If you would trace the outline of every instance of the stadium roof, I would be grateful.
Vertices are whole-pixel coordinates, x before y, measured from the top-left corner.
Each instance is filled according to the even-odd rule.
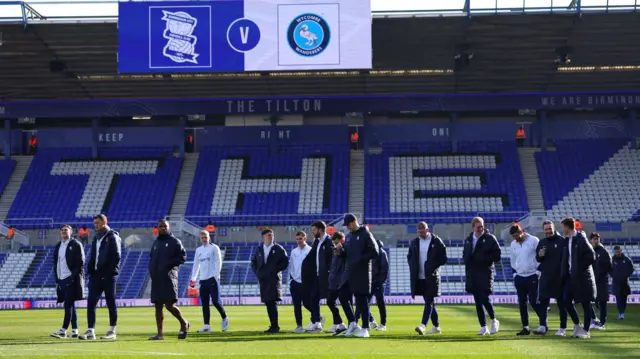
[[[371,0],[372,15],[385,17],[394,16],[406,17],[410,16],[475,15],[503,13],[507,14],[522,13],[550,12],[607,11],[637,11],[640,7],[640,0],[448,0],[444,1],[434,0]],[[0,5],[4,5],[0,14],[0,22],[35,21],[116,21],[118,14],[118,0],[38,0],[24,1],[0,0]]]
[[[0,29],[3,39],[0,43],[0,77],[4,80],[0,90],[0,101],[63,99],[110,99],[197,98],[387,94],[581,91],[637,89],[640,82],[640,55],[635,44],[640,43],[640,12],[582,13],[537,14],[524,16],[508,16],[496,15],[466,17],[458,16],[375,17],[372,23],[373,69],[365,71],[323,71],[163,74],[118,74],[118,35],[116,17],[99,19],[87,17],[63,20],[41,2],[34,2],[24,8],[39,5],[40,16],[49,20],[35,20],[25,27],[21,20],[9,24],[0,22]],[[474,54],[471,66],[460,71],[454,71],[453,56],[461,44],[471,44]],[[568,67],[555,64],[558,48],[571,46],[572,63]],[[67,0],[66,5],[58,3],[55,7],[67,7],[67,16],[80,16],[81,5],[77,7]],[[77,2],[77,4],[110,5],[116,12],[117,2]],[[523,0],[497,0],[498,5],[519,3]],[[553,0],[554,6],[569,3],[564,0]],[[608,0],[615,4],[637,0]],[[374,0],[372,4],[386,4],[388,1]],[[0,5],[0,17],[7,15]],[[596,0],[582,0],[592,5]]]

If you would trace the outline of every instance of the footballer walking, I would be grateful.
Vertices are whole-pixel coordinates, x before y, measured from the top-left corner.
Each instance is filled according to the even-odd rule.
[[[100,339],[116,339],[116,328],[118,316],[116,304],[116,282],[120,270],[121,254],[121,240],[118,233],[110,228],[107,223],[107,218],[104,214],[100,214],[93,217],[94,225],[96,230],[94,238],[92,242],[91,255],[88,266],[89,282],[89,292],[87,300],[87,312],[88,330],[79,338],[83,340],[92,340],[96,339],[95,332],[97,302],[104,293],[109,315],[109,331]]]
[[[220,278],[222,263],[222,258],[220,248],[215,244],[211,243],[210,233],[203,229],[200,233],[200,240],[202,244],[196,251],[191,276],[190,286],[194,289],[196,280],[199,278],[200,294],[204,324],[204,327],[198,332],[211,332],[210,323],[210,301],[218,312],[221,318],[221,329],[223,332],[228,330],[229,326],[229,320],[220,299]]]
[[[421,323],[415,329],[419,335],[430,334],[441,334],[439,319],[435,303],[435,298],[441,296],[441,281],[440,268],[447,263],[448,259],[444,242],[436,235],[429,232],[429,228],[426,222],[420,222],[417,226],[418,237],[412,240],[407,256],[410,272],[411,293],[413,298],[418,295],[423,297],[424,302],[424,306]],[[426,329],[430,319],[432,323],[432,329],[426,333]]]
[[[52,337],[59,338],[66,338],[69,324],[73,327],[69,337],[78,338],[78,322],[75,301],[83,299],[84,281],[84,267],[85,257],[83,247],[77,240],[71,237],[71,226],[65,225],[60,228],[61,240],[54,249],[53,266],[56,283],[57,293],[57,303],[64,303],[64,315],[62,327],[58,332],[51,334]]]

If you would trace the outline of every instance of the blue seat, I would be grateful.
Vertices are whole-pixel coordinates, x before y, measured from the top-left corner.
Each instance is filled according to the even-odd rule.
[[[539,173],[545,209],[549,210],[570,192],[578,186],[628,142],[628,140],[612,139],[593,139],[589,140],[572,140],[556,141],[556,151],[535,152],[535,156],[537,168]]]
[[[467,142],[463,141],[458,143],[458,151],[453,153],[450,142],[406,143],[387,143],[382,145],[382,154],[366,154],[365,183],[365,215],[369,223],[384,223],[403,224],[424,220],[431,224],[438,223],[468,223],[471,217],[479,215],[489,222],[507,222],[515,220],[529,210],[516,146],[515,142]],[[496,168],[415,169],[414,176],[432,176],[471,175],[483,178],[479,189],[459,190],[417,190],[411,198],[418,196],[422,198],[468,198],[481,197],[496,198],[502,202],[503,211],[483,213],[480,209],[470,211],[461,209],[448,212],[405,213],[391,212],[390,173],[389,164],[391,159],[397,157],[417,157],[421,156],[442,157],[451,155],[488,156],[495,157]]]
[[[13,224],[18,228],[51,228],[53,224],[68,223],[75,225],[90,224],[93,216],[77,217],[76,213],[90,176],[81,174],[69,175],[51,175],[55,164],[64,161],[91,161],[91,150],[87,148],[58,148],[56,149],[41,149],[34,158],[23,183],[13,203],[8,215],[7,223]],[[112,148],[101,150],[101,161],[108,160],[122,162],[133,160],[154,160],[159,163],[153,174],[117,174],[111,183],[102,212],[108,216],[110,223],[114,228],[151,227],[161,218],[167,215],[170,209],[180,172],[183,159],[171,157],[172,148]],[[21,220],[29,217],[33,220]]]
[[[307,224],[319,219],[330,220],[335,219],[335,214],[346,213],[348,200],[349,156],[348,143],[326,145],[322,144],[282,146],[273,152],[268,146],[207,147],[201,149],[186,213],[187,218],[200,225],[206,225],[209,220],[218,226],[290,225]],[[239,196],[233,214],[225,215],[212,215],[211,210],[222,161],[226,159],[243,159],[242,178],[265,179],[288,178],[301,178],[303,160],[313,157],[321,157],[326,159],[326,174],[322,181],[324,188],[323,208],[316,213],[302,214],[298,205],[300,194],[293,192],[246,192]]]

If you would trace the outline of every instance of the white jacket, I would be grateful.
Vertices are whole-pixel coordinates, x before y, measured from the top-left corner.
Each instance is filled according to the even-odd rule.
[[[512,241],[510,247],[510,256],[511,266],[515,271],[514,276],[528,277],[534,274],[539,274],[538,268],[539,264],[536,258],[536,250],[539,242],[538,238],[527,233],[525,233],[525,238],[520,244],[515,240]]]
[[[216,244],[209,244],[200,246],[196,249],[192,272],[191,275],[191,281],[195,282],[198,278],[198,273],[200,281],[215,277],[219,284],[220,281],[220,275],[222,264],[221,252],[219,248]]]

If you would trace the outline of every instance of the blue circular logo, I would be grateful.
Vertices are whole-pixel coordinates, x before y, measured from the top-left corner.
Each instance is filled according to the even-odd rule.
[[[306,13],[295,18],[289,25],[287,33],[289,45],[295,52],[301,56],[309,57],[316,56],[323,52],[328,47],[331,36],[330,29],[327,23],[321,16],[310,13]]]
[[[227,40],[230,47],[237,52],[242,53],[252,50],[258,45],[261,36],[259,26],[251,20],[245,18],[241,18],[232,22],[228,28],[227,33]]]

